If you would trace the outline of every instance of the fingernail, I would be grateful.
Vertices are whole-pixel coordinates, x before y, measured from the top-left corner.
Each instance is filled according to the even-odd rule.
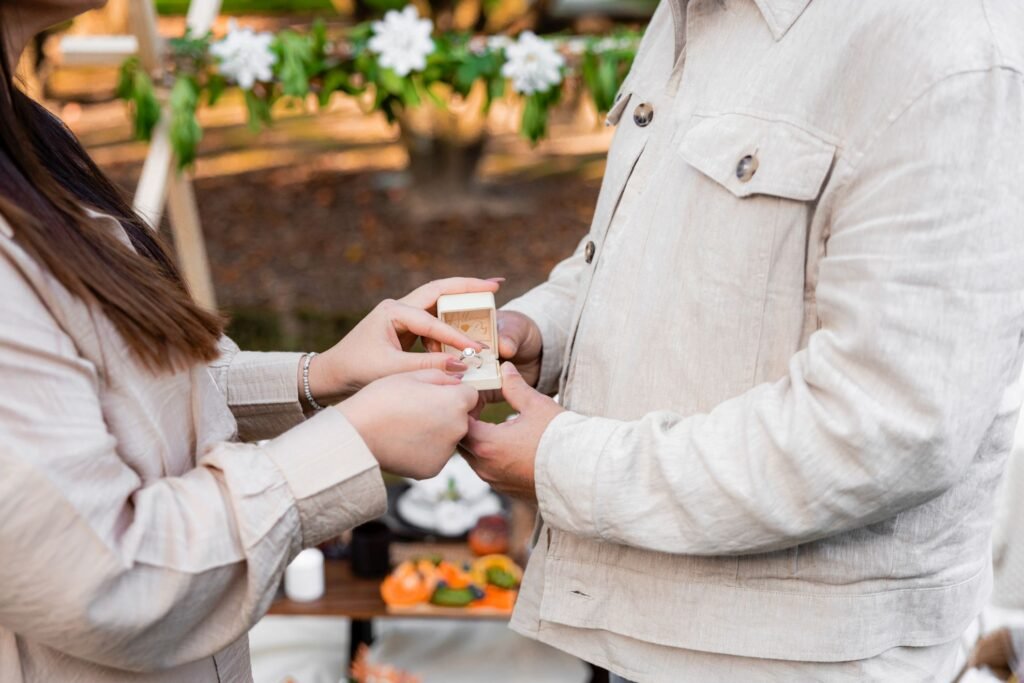
[[[490,277],[492,278],[487,278],[487,281],[492,282],[498,283],[502,283],[506,281],[506,277]]]
[[[482,342],[478,342],[479,347],[480,345],[481,350],[486,350],[490,349],[490,346]]]
[[[467,371],[469,366],[462,362],[455,359],[448,359],[445,364],[445,370],[450,373],[461,372]]]
[[[518,370],[514,364],[510,362],[506,362],[502,364],[502,370],[505,374],[512,375],[517,375],[519,374]]]

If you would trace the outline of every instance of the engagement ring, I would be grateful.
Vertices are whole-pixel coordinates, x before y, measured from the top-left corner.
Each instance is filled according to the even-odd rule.
[[[462,352],[460,359],[461,361],[471,368],[478,369],[482,366],[482,360],[476,351],[471,348],[465,348]]]

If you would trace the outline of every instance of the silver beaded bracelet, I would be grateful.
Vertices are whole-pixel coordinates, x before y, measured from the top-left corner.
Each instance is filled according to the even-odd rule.
[[[310,364],[312,360],[318,353],[310,352],[305,355],[303,359],[302,379],[303,383],[303,388],[306,399],[311,408],[317,411],[323,410],[324,406],[320,405],[314,398],[310,388],[309,377]]]

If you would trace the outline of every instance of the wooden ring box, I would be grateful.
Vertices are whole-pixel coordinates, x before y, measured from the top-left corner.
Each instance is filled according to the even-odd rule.
[[[500,389],[502,385],[499,360],[497,354],[498,343],[495,300],[492,292],[477,292],[464,294],[442,295],[437,302],[437,315],[440,320],[488,347],[478,354],[482,365],[478,368],[470,368],[464,373],[463,382],[480,390],[489,390]],[[458,349],[444,344],[444,351],[461,357],[463,349]]]

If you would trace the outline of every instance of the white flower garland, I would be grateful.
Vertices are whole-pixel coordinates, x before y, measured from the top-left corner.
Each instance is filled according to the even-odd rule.
[[[250,90],[257,81],[270,81],[273,77],[272,67],[278,59],[270,48],[275,36],[269,32],[256,33],[252,29],[240,27],[235,19],[230,19],[228,34],[221,40],[210,46],[210,53],[219,60],[219,70],[221,74],[244,90]]]
[[[426,68],[427,57],[435,51],[435,45],[431,35],[435,26],[430,19],[420,18],[417,8],[413,5],[408,5],[401,11],[391,10],[386,13],[383,20],[372,22],[373,34],[368,46],[371,51],[379,55],[379,62],[381,66],[392,69],[397,75],[404,77],[415,71],[421,71]]]

